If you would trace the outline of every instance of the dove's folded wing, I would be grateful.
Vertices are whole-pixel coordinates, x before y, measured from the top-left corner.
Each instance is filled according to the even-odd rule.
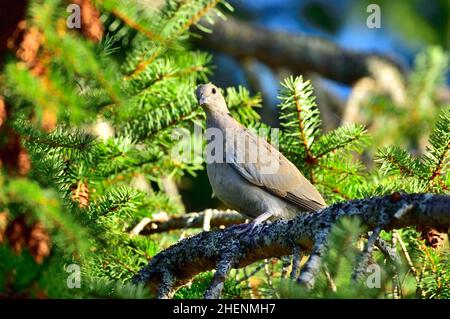
[[[295,166],[274,147],[262,138],[245,129],[240,128],[231,132],[226,147],[226,161],[239,172],[238,173],[251,183],[264,188],[270,192],[298,206],[305,211],[316,211],[325,207],[326,204],[322,197],[314,187],[300,172]]]

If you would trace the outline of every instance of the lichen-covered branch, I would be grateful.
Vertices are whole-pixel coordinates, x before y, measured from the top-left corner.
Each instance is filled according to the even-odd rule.
[[[315,251],[320,251],[316,256],[320,256],[321,251],[326,245],[327,231],[342,217],[359,217],[362,223],[370,230],[380,229],[387,230],[396,229],[414,225],[431,225],[436,228],[445,229],[450,226],[450,196],[446,195],[396,193],[390,196],[376,197],[334,204],[317,213],[305,213],[291,220],[281,220],[271,223],[264,223],[256,227],[253,233],[240,232],[245,225],[237,225],[220,230],[205,232],[183,240],[154,256],[147,265],[134,278],[134,283],[146,283],[154,291],[160,290],[160,295],[169,296],[168,288],[172,292],[187,283],[199,273],[213,269],[231,260],[234,268],[240,268],[266,258],[279,257],[291,254],[294,247],[298,246],[303,252],[308,253],[315,247]],[[230,251],[236,252],[230,258]],[[172,274],[169,281],[167,274]],[[170,285],[165,284],[170,281]],[[159,288],[163,285],[164,289]]]
[[[229,250],[222,253],[221,258],[218,263],[212,282],[205,294],[205,299],[215,299],[219,298],[224,285],[224,283],[227,277],[229,272],[233,266],[239,253],[239,242],[236,240],[233,245],[229,245]]]
[[[158,299],[167,299],[171,297],[174,291],[173,288],[174,280],[174,276],[168,269],[164,269],[161,273],[161,281],[158,287],[157,291],[157,295]]]
[[[316,275],[320,271],[322,262],[322,256],[326,250],[327,240],[328,235],[330,232],[331,225],[321,230],[320,230],[318,234],[314,236],[314,243],[308,260],[303,268],[297,281],[299,284],[304,285],[307,289],[311,289],[314,287]]]
[[[373,249],[381,232],[382,228],[381,226],[377,226],[371,233],[360,257],[355,268],[355,270],[352,275],[352,280],[357,281],[361,277],[367,267],[369,260],[372,255]]]
[[[237,212],[230,210],[222,210],[210,209],[202,212],[194,213],[189,213],[177,216],[169,216],[159,217],[149,221],[145,225],[145,226],[139,229],[139,235],[150,235],[155,233],[166,232],[171,230],[191,228],[203,228],[204,226],[205,216],[210,215],[209,226],[214,228],[222,226],[226,227],[237,224],[243,223],[245,222],[245,218]]]
[[[345,49],[326,39],[302,34],[295,34],[270,30],[237,20],[228,16],[226,21],[216,18],[213,26],[206,22],[202,23],[212,30],[212,33],[205,33],[195,29],[196,33],[201,33],[202,37],[195,40],[200,46],[228,54],[240,60],[248,58],[253,58],[275,69],[283,67],[301,74],[312,71],[334,80],[347,84],[354,84],[358,79],[368,76],[375,76],[374,71],[382,66],[397,69],[400,73],[404,73],[403,68],[399,63],[386,56],[357,52]]]
[[[303,256],[303,253],[297,245],[293,250],[292,265],[292,267],[290,275],[290,279],[295,280],[293,279],[297,278],[297,273],[300,266],[301,260]]]

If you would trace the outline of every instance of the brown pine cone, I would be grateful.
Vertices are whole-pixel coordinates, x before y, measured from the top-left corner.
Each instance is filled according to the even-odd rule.
[[[5,234],[11,248],[15,253],[20,254],[24,248],[28,248],[31,255],[38,264],[42,263],[45,258],[50,255],[51,247],[51,243],[50,236],[40,221],[35,222],[31,227],[26,224],[26,219],[25,215],[21,215],[7,225]],[[6,213],[0,213],[0,237],[1,235],[1,225],[2,219],[7,219],[7,215],[4,217]]]
[[[38,221],[32,225],[30,230],[29,237],[27,245],[30,253],[38,264],[42,263],[45,258],[50,255],[51,245],[50,237],[48,233],[45,229],[40,221]]]
[[[28,237],[29,228],[26,224],[24,214],[12,220],[7,227],[6,232],[6,236],[12,249],[15,253],[19,254],[26,245]]]
[[[0,146],[0,165],[6,167],[8,174],[13,175],[18,174],[22,176],[27,175],[31,168],[31,161],[28,154],[26,150],[22,145],[20,141],[20,136],[14,131],[8,128],[2,132],[0,134],[4,134],[7,136],[6,143]]]
[[[46,132],[50,132],[52,131],[56,128],[57,122],[57,116],[55,112],[46,108],[46,109],[43,110],[42,123],[42,129],[46,131]]]
[[[31,168],[31,161],[28,153],[25,148],[21,146],[20,150],[18,155],[17,162],[18,171],[19,175],[24,176],[28,174]]]
[[[42,33],[36,26],[32,26],[26,30],[22,41],[20,44],[19,48],[16,53],[16,56],[24,62],[31,67],[36,63],[38,52],[42,42]]]
[[[89,189],[87,183],[83,182],[84,181],[79,181],[77,184],[72,186],[72,199],[74,202],[78,202],[78,204],[79,208],[83,208],[89,206]]]
[[[445,238],[445,233],[437,230],[434,227],[430,226],[418,226],[417,228],[420,233],[421,231],[421,239],[425,241],[425,244],[429,247],[436,248],[440,247],[443,243]]]
[[[24,20],[20,20],[17,24],[13,33],[8,37],[7,42],[7,48],[12,51],[17,51],[23,38],[27,26],[27,22]]]
[[[94,6],[91,0],[72,0],[71,2],[76,4],[80,6],[81,12],[81,19],[82,31],[85,36],[89,39],[95,42],[100,42],[103,36],[104,30],[103,26],[100,20],[100,13],[98,9]]]
[[[2,96],[0,96],[0,127],[6,122],[7,116],[7,112],[6,105]]]
[[[8,213],[3,211],[4,212],[0,212],[0,244],[2,243],[5,238],[6,234],[6,230],[8,223]]]

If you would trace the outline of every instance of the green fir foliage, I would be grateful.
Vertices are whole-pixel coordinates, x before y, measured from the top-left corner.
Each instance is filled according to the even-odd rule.
[[[194,25],[205,31],[210,31],[199,23],[201,19],[223,18],[222,10],[233,10],[224,0],[167,1],[160,9],[144,9],[142,3],[114,0],[96,1],[106,31],[101,43],[86,40],[79,31],[65,29],[66,3],[59,0],[31,1],[26,21],[43,33],[41,49],[51,59],[43,61],[46,72],[37,76],[23,61],[9,57],[2,70],[0,93],[12,110],[5,125],[17,135],[30,156],[31,169],[25,176],[0,168],[0,296],[72,298],[153,298],[145,287],[130,284],[130,279],[157,253],[183,237],[199,230],[185,230],[146,236],[133,234],[132,229],[144,219],[162,213],[172,216],[184,211],[183,205],[167,192],[163,183],[168,179],[175,181],[204,169],[201,156],[190,150],[181,159],[172,152],[179,144],[173,132],[194,132],[194,125],[204,126],[205,114],[197,104],[194,93],[196,85],[206,82],[211,74],[211,55],[191,48],[189,28]],[[437,87],[442,84],[448,63],[448,56],[440,48],[431,48],[418,56],[404,106],[398,106],[386,97],[374,97],[367,112],[375,117],[380,110],[387,111],[379,120],[394,118],[398,125],[384,125],[390,129],[382,133],[393,138],[395,144],[387,147],[376,133],[371,139],[366,128],[359,124],[348,124],[325,133],[311,83],[300,76],[284,79],[279,95],[281,130],[277,143],[282,151],[321,192],[328,203],[389,193],[395,191],[449,193],[450,109],[435,100]],[[450,298],[450,273],[448,252],[426,248],[416,229],[398,230],[407,252],[394,245],[401,256],[402,265],[393,265],[378,249],[373,258],[382,270],[381,288],[371,289],[351,281],[352,266],[367,236],[357,220],[343,220],[332,231],[329,250],[324,259],[326,272],[320,274],[315,288],[310,293],[300,289],[294,281],[280,280],[281,262],[268,260],[265,269],[242,281],[246,273],[260,269],[258,264],[237,271],[225,283],[224,298],[284,297],[371,298],[392,298],[396,277],[401,279],[401,298]],[[259,93],[253,96],[243,87],[222,90],[233,116],[244,125],[267,132],[268,126],[260,122],[256,110],[262,103]],[[25,242],[15,242],[11,235],[2,238],[2,229],[23,220],[25,230],[40,221],[50,237],[49,252],[40,261]],[[201,298],[211,281],[212,272],[200,275],[176,293],[174,298]],[[81,287],[77,289],[68,287],[69,267],[73,263],[81,268]],[[54,114],[58,124],[55,128],[45,128],[48,114]],[[417,272],[417,283],[405,254],[410,254]],[[391,244],[393,235],[385,232],[382,237]],[[368,159],[375,151],[377,168]],[[425,132],[429,139],[418,153]],[[7,137],[1,136],[0,143],[5,145]],[[186,143],[195,144],[195,136]],[[15,250],[14,242],[22,248]]]

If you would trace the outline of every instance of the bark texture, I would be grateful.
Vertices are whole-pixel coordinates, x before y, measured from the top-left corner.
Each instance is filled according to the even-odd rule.
[[[165,232],[178,229],[193,228],[201,228],[205,226],[205,218],[210,212],[210,219],[207,225],[212,228],[224,226],[225,227],[246,222],[245,218],[235,211],[229,210],[223,211],[214,209],[210,209],[202,212],[193,213],[189,213],[177,216],[167,216],[167,218],[155,219],[148,222],[139,232],[140,235],[152,235],[150,234]]]
[[[297,282],[309,288],[314,285],[315,276],[321,267],[321,258],[327,246],[327,238],[332,226],[342,217],[359,217],[364,225],[373,232],[361,258],[361,262],[364,263],[374,244],[380,231],[396,229],[416,225],[430,225],[439,229],[448,229],[450,225],[450,195],[395,193],[387,196],[363,199],[334,204],[317,213],[306,213],[291,220],[281,220],[271,223],[265,223],[256,227],[252,234],[239,232],[246,225],[237,225],[221,230],[205,232],[183,240],[154,256],[134,279],[134,283],[146,283],[161,298],[168,298],[181,286],[186,284],[198,274],[205,271],[216,269],[217,274],[214,278],[206,297],[219,298],[224,279],[231,268],[240,268],[262,259],[289,255],[298,250],[311,255],[301,272]],[[360,267],[356,264],[355,278]]]

